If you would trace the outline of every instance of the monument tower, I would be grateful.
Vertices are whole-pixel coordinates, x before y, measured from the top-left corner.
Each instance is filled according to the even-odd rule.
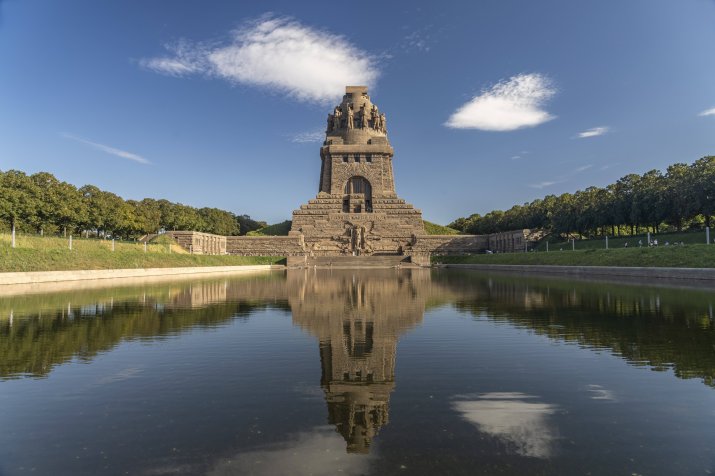
[[[392,162],[394,153],[387,136],[386,116],[371,102],[366,86],[348,86],[341,102],[327,118],[326,138],[320,151],[321,167],[317,197],[294,211],[290,235],[301,237],[308,257],[374,255],[409,255],[417,236],[425,234],[421,212],[396,195]]]

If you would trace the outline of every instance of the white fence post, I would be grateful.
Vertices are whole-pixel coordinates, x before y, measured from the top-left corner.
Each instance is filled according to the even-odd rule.
[[[115,240],[116,239],[112,238],[112,252],[116,251],[115,250]]]
[[[14,248],[16,247],[16,232],[14,220],[12,224],[11,241],[11,247]]]
[[[575,238],[572,238],[572,251],[575,251]]]
[[[608,237],[606,234],[605,241],[605,245],[606,249],[609,249]]]
[[[72,250],[72,235],[69,235],[69,250]]]
[[[706,244],[710,244],[710,226],[706,227]]]

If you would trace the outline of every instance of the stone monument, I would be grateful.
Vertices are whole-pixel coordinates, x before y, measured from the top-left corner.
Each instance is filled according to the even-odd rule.
[[[292,226],[288,236],[221,236],[193,231],[167,231],[188,252],[200,254],[228,254],[248,256],[286,256],[288,267],[393,267],[407,265],[430,266],[430,255],[464,255],[490,250],[500,252],[527,251],[530,230],[519,230],[487,235],[426,235],[421,212],[396,195],[393,171],[394,151],[388,139],[386,115],[372,103],[365,86],[348,86],[342,100],[327,117],[325,140],[320,150],[321,165],[317,197],[293,212]]]
[[[317,197],[294,211],[290,235],[302,237],[307,257],[385,255],[409,255],[417,237],[425,234],[421,212],[396,195],[392,161],[395,153],[388,140],[385,115],[370,100],[366,86],[348,86],[341,102],[327,118],[326,138],[320,151],[321,167]]]

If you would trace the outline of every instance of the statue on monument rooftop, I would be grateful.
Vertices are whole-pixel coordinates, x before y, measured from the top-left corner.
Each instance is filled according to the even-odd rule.
[[[363,86],[349,86],[340,104],[334,108],[333,114],[328,114],[328,120],[329,125],[326,130],[329,141],[332,137],[341,136],[344,144],[357,143],[367,143],[371,137],[378,136],[384,137],[387,133],[385,125],[385,115],[371,102],[370,97],[367,93],[367,88]]]

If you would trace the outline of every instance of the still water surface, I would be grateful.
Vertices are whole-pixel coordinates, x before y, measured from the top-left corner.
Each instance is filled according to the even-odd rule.
[[[689,475],[715,473],[715,294],[708,290],[656,288],[513,277],[448,270],[316,271],[312,270],[143,286],[0,296],[0,475],[95,475],[99,474],[184,475],[522,474]]]

